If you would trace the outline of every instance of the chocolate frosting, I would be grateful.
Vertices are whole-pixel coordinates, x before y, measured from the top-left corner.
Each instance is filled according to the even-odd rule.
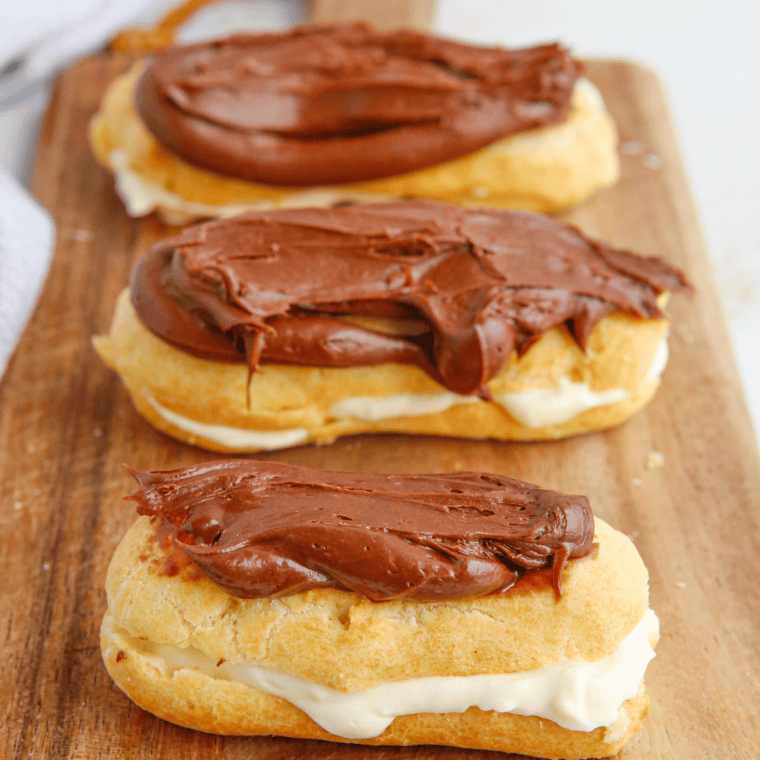
[[[323,587],[354,591],[376,601],[403,598],[427,601],[466,599],[503,592],[513,587],[526,571],[549,568],[556,597],[561,596],[561,574],[568,561],[591,553],[594,530],[593,514],[585,497],[563,495],[499,475],[476,473],[420,475],[385,475],[326,472],[280,463],[245,460],[228,460],[158,472],[133,472],[141,487],[133,498],[141,515],[158,515],[176,547],[186,554],[210,579],[232,595],[247,598],[274,597]]]
[[[308,186],[362,181],[400,174],[454,159],[516,132],[565,120],[570,96],[583,67],[556,43],[513,51],[472,46],[412,31],[378,32],[363,22],[329,26],[307,26],[280,33],[241,34],[215,41],[163,50],[153,57],[139,83],[136,95],[138,114],[159,141],[188,162],[218,173],[250,181],[285,186]]]
[[[132,301],[142,322],[162,339],[194,355],[217,361],[248,361],[252,372],[263,362],[340,367],[396,362],[416,365],[454,393],[489,395],[485,383],[496,375],[515,350],[522,353],[552,326],[564,325],[582,349],[598,320],[616,309],[641,318],[662,317],[655,298],[664,290],[689,290],[684,275],[661,258],[638,256],[589,239],[573,227],[542,215],[491,209],[464,209],[429,200],[331,209],[292,209],[248,214],[192,227],[150,249],[138,262],[132,277]],[[430,331],[414,336],[390,336],[345,321],[345,315],[424,319]]]

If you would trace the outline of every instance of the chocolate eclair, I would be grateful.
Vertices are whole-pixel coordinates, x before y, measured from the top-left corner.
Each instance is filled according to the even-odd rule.
[[[305,26],[278,33],[248,34],[160,51],[113,84],[91,126],[91,142],[100,161],[116,173],[118,188],[132,214],[140,215],[156,208],[171,221],[180,222],[199,216],[227,216],[240,210],[357,202],[406,197],[427,197],[455,203],[552,210],[576,203],[617,179],[616,132],[597,91],[582,76],[584,67],[557,43],[515,50],[470,45],[415,31],[380,32],[362,22],[326,26]]]
[[[442,744],[504,751],[544,758],[587,758],[613,755],[638,731],[649,709],[642,679],[658,637],[658,619],[648,607],[647,571],[630,540],[593,516],[586,498],[560,494],[500,475],[481,473],[394,475],[322,472],[285,464],[238,460],[214,462],[162,472],[134,473],[141,487],[133,497],[140,517],[117,548],[107,575],[108,607],[101,630],[102,657],[114,681],[143,708],[180,725],[213,733],[284,736],[376,744]]]
[[[484,438],[545,439],[618,424],[653,395],[667,359],[667,323],[661,307],[668,291],[690,289],[682,274],[661,258],[638,256],[589,239],[573,227],[541,215],[488,209],[468,210],[429,200],[334,209],[296,209],[251,213],[190,228],[145,252],[134,269],[130,291],[120,298],[110,335],[94,340],[98,352],[123,378],[139,411],[159,428],[184,440],[222,452],[273,449],[310,441],[328,442],[343,434],[378,431],[415,432]]]

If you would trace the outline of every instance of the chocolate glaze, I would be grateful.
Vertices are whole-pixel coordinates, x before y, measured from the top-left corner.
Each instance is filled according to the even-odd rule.
[[[169,531],[173,544],[202,569],[209,578],[232,595],[247,598],[274,597],[323,587],[354,591],[376,602],[400,597],[424,601],[466,599],[508,591],[526,571],[550,568],[555,595],[561,597],[561,574],[568,560],[589,555],[593,548],[594,520],[587,498],[560,494],[500,475],[473,473],[422,475],[385,475],[326,472],[280,463],[230,459],[166,471],[132,472],[141,486],[133,498],[139,514],[161,516],[160,532]]]
[[[361,181],[405,173],[462,156],[516,132],[565,120],[571,92],[583,66],[556,44],[512,51],[472,46],[412,31],[378,32],[363,22],[338,25],[301,27],[281,33],[241,34],[211,42],[172,48],[155,54],[139,83],[136,98],[138,112],[149,130],[174,153],[200,167],[245,180],[283,186],[309,186]]]
[[[454,393],[489,395],[485,384],[509,360],[514,349],[522,354],[550,327],[564,325],[582,349],[597,321],[617,308],[639,318],[661,317],[655,298],[664,290],[689,290],[684,275],[661,258],[638,256],[588,239],[575,228],[539,214],[488,209],[464,209],[432,201],[415,201],[332,209],[292,209],[255,213],[192,227],[150,249],[138,262],[132,277],[132,301],[142,322],[162,339],[194,355],[217,361],[248,361],[252,372],[263,362],[340,367],[396,362],[416,365]],[[345,322],[343,315],[410,317],[427,321],[431,331],[415,336],[389,336]]]

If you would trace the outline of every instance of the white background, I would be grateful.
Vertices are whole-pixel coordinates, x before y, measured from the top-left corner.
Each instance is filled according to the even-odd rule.
[[[571,47],[578,56],[626,59],[642,62],[660,73],[670,103],[707,244],[712,257],[738,361],[757,431],[760,427],[760,40],[760,5],[753,0],[723,0],[720,4],[703,0],[638,0],[635,4],[605,0],[440,0],[434,22],[434,30],[446,35],[476,42],[521,45],[558,39]],[[24,179],[33,156],[37,125],[47,99],[47,86],[43,84],[0,114],[0,165]],[[216,24],[254,28],[291,23],[299,20],[300,4],[295,0],[237,0],[196,18],[187,33],[192,36],[207,28],[214,14]],[[150,23],[174,2],[155,0],[138,20]],[[10,5],[11,0],[0,0],[0,20]]]

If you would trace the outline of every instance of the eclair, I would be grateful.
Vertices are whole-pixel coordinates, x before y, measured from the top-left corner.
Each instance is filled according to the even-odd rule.
[[[642,680],[658,637],[658,619],[648,605],[648,572],[630,540],[593,516],[586,498],[555,493],[500,475],[473,473],[434,475],[379,475],[325,472],[277,463],[236,459],[159,472],[134,473],[141,487],[133,497],[140,516],[116,550],[107,574],[108,608],[100,631],[104,663],[115,682],[142,708],[182,726],[218,734],[271,735],[374,744],[440,744],[511,752],[542,758],[588,758],[614,755],[640,728],[650,706]]]
[[[151,248],[136,263],[130,289],[120,296],[109,334],[93,341],[100,356],[121,376],[138,410],[157,428],[187,442],[224,453],[276,449],[309,442],[327,443],[342,435],[372,432],[398,432],[512,440],[550,439],[617,425],[653,396],[667,359],[667,321],[661,309],[669,291],[690,289],[682,274],[661,258],[639,256],[589,239],[570,225],[533,213],[486,209],[472,210],[421,200],[333,209],[293,209],[251,213],[195,226]]]
[[[278,33],[248,34],[160,51],[113,82],[90,126],[90,142],[99,161],[115,175],[117,188],[130,214],[141,217],[155,209],[170,223],[181,224],[200,217],[226,217],[243,211],[390,200],[405,197],[425,197],[458,204],[549,211],[578,203],[617,179],[619,172],[616,129],[596,88],[582,76],[584,67],[557,43],[515,50],[474,46],[414,31],[378,32],[363,22],[325,26],[305,26]]]

